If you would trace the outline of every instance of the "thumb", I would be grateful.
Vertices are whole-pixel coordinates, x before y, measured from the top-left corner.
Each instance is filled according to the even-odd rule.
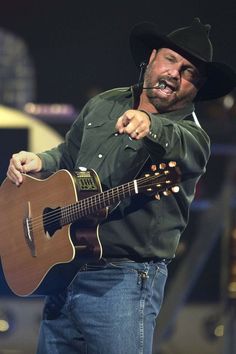
[[[32,171],[36,170],[35,169],[35,161],[33,160],[31,160],[29,161],[22,166],[23,168],[23,172],[26,173]]]
[[[30,172],[36,172],[40,170],[42,165],[41,162],[41,160],[37,155],[33,154],[27,158],[24,165],[23,164],[23,169],[25,173]]]

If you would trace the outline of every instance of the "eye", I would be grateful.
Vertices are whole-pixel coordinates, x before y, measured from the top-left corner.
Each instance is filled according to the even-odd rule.
[[[184,71],[188,73],[194,74],[194,69],[190,67],[186,67],[185,66]]]
[[[167,55],[165,58],[166,60],[170,62],[174,62],[174,57],[170,56]]]
[[[183,67],[182,70],[182,75],[187,79],[194,79],[198,77],[198,75],[195,69],[191,67],[187,66],[185,67]]]

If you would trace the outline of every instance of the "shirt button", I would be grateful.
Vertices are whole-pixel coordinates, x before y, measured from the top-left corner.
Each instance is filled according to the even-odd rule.
[[[88,126],[91,126],[92,125],[91,121],[89,124],[88,122]]]
[[[104,155],[100,154],[99,153],[98,158],[102,158],[103,156]]]
[[[168,145],[168,141],[165,145],[167,148],[169,144]]]
[[[115,132],[114,136],[118,136],[120,134],[116,133]]]

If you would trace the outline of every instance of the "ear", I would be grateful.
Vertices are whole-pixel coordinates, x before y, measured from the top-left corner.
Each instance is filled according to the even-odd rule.
[[[157,50],[155,49],[153,49],[151,54],[149,58],[149,63],[153,61],[156,56],[157,52]]]

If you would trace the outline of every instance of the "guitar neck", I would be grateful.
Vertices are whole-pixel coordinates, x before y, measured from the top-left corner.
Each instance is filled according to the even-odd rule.
[[[168,167],[164,164],[159,164],[160,168],[158,170],[154,164],[152,173],[147,173],[142,177],[100,193],[91,196],[81,200],[76,203],[60,208],[60,225],[63,226],[74,222],[82,218],[85,218],[89,216],[94,216],[96,217],[99,211],[108,207],[136,194],[142,193],[155,194],[159,195],[159,192],[169,192],[171,195],[170,187],[175,194],[175,192],[172,187],[180,180],[180,173],[175,162],[169,162]]]
[[[135,180],[113,188],[84,199],[74,204],[66,206],[61,208],[61,220],[60,222],[61,226],[68,225],[66,224],[72,223],[82,218],[85,218],[92,215],[95,216],[100,210],[110,206],[119,202],[123,200],[128,197],[132,196],[139,193],[138,188],[138,182],[139,181]]]

